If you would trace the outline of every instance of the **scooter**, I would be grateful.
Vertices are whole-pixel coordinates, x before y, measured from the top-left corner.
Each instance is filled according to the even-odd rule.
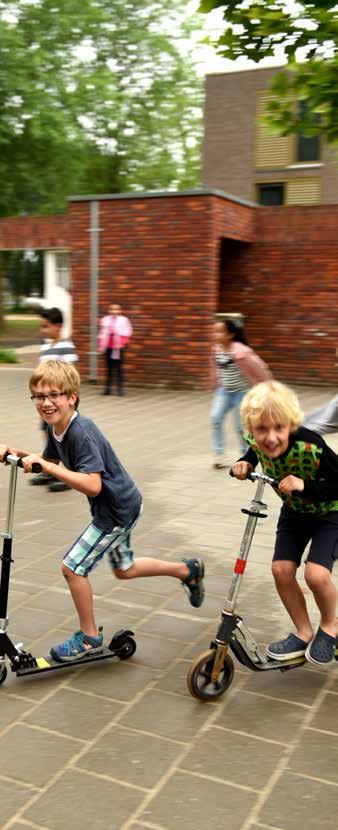
[[[240,663],[255,672],[276,670],[283,672],[302,666],[306,661],[305,655],[281,662],[269,657],[254,639],[242,618],[235,610],[238,593],[245,569],[256,526],[258,519],[267,518],[267,506],[262,500],[265,484],[269,484],[273,487],[278,488],[278,481],[262,473],[252,472],[247,478],[258,482],[255,494],[248,509],[243,507],[242,512],[248,516],[240,548],[240,554],[235,563],[233,575],[227,598],[221,614],[221,618],[215,639],[211,642],[209,650],[196,658],[187,675],[187,685],[192,696],[203,701],[216,700],[231,686],[234,674],[234,663],[229,653],[229,648]],[[335,660],[338,660],[338,645],[336,644]]]
[[[1,557],[0,600],[0,686],[6,680],[7,674],[6,658],[8,658],[10,667],[17,677],[21,677],[70,668],[87,663],[94,663],[116,657],[122,660],[128,659],[136,652],[136,643],[133,637],[134,632],[126,629],[121,629],[114,634],[109,644],[103,644],[101,651],[68,661],[60,663],[53,660],[50,656],[44,657],[36,657],[22,649],[22,643],[14,645],[7,633],[9,622],[7,610],[11,563],[13,562],[12,556],[13,524],[18,468],[23,466],[20,458],[14,455],[7,454],[4,459],[5,464],[10,465],[10,479],[6,523],[6,528],[3,534],[3,549]],[[31,466],[34,473],[41,473],[41,465],[36,463]]]

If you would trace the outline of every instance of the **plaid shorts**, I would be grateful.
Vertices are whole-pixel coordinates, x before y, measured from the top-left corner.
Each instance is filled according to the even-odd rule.
[[[135,520],[124,527],[117,526],[111,531],[106,531],[90,523],[81,535],[67,552],[63,560],[63,564],[69,568],[72,572],[85,577],[95,568],[103,557],[107,552],[112,569],[128,570],[133,564],[133,552],[130,546],[131,531],[136,524],[140,513]]]

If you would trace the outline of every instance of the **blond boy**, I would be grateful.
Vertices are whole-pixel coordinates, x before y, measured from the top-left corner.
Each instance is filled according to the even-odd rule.
[[[303,415],[297,397],[291,389],[275,381],[267,381],[252,388],[243,399],[241,413],[249,450],[232,467],[233,475],[242,480],[260,463],[264,472],[280,481],[276,491],[284,502],[279,515],[272,569],[278,593],[295,626],[296,633],[291,633],[285,638],[268,646],[267,651],[269,656],[282,661],[305,654],[309,661],[320,665],[328,663],[334,658],[336,642],[336,612],[337,592],[330,575],[338,553],[338,458],[319,435],[301,426]],[[304,595],[295,576],[308,542],[311,542],[305,565],[304,578],[313,595],[320,613],[320,624],[315,634],[308,613]]]

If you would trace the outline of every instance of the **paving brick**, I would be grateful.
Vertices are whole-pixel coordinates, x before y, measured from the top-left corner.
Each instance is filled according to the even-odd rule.
[[[274,787],[259,815],[259,821],[269,826],[281,828],[285,830],[296,830],[300,827],[305,827],[309,830],[317,830],[318,826],[323,830],[333,830],[336,825],[336,808],[338,791],[337,787],[287,772],[285,772],[277,782]]]
[[[16,724],[6,734],[0,737],[0,749],[1,757],[6,760],[6,774],[9,778],[16,779],[20,782],[37,787],[41,787],[75,755],[81,747],[80,742],[61,737],[40,729],[33,729],[27,724]]]
[[[148,805],[140,816],[141,820],[159,825],[167,830],[176,830],[183,827],[187,830],[203,830],[210,825],[219,826],[226,826],[231,823],[232,830],[239,830],[247,816],[255,801],[255,794],[247,791],[210,780],[184,774],[177,772]]]
[[[120,830],[124,821],[132,815],[144,797],[143,793],[139,790],[102,779],[84,772],[68,770],[65,774],[42,795],[23,816],[28,819],[51,830],[64,830],[70,826],[73,830],[91,830],[94,826],[96,830]]]
[[[107,734],[96,743],[94,748],[81,757],[79,766],[90,771],[103,774],[108,774],[118,779],[142,787],[151,789],[166,772],[171,765],[175,763],[182,751],[182,744],[134,731],[116,725]]]

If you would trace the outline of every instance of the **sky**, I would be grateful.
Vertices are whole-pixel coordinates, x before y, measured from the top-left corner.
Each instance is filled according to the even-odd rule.
[[[241,58],[235,61],[232,61],[218,56],[215,49],[210,46],[204,45],[197,45],[195,51],[195,55],[197,59],[199,75],[203,75],[220,72],[231,72],[265,67],[278,66],[287,63],[282,48],[276,51],[276,58],[265,58],[258,64],[245,58]],[[201,28],[208,36],[216,38],[224,29],[224,22],[222,10],[218,8],[207,15],[201,15]],[[187,4],[187,13],[192,13],[197,11],[199,6],[199,0],[190,0]],[[299,9],[299,5],[293,0],[285,0],[285,8],[289,11]],[[300,60],[303,57],[299,55]]]
[[[215,49],[208,45],[196,45],[195,54],[198,65],[199,74],[203,75],[212,73],[242,71],[246,69],[257,68],[258,64],[245,58],[232,61],[218,56]],[[216,9],[207,15],[201,15],[201,27],[206,34],[212,38],[217,36],[224,30],[224,23],[222,9]],[[281,53],[280,56],[275,58],[264,59],[259,63],[259,67],[279,65],[286,62]],[[197,11],[199,4],[199,0],[190,0],[187,5],[187,12],[191,12]]]

